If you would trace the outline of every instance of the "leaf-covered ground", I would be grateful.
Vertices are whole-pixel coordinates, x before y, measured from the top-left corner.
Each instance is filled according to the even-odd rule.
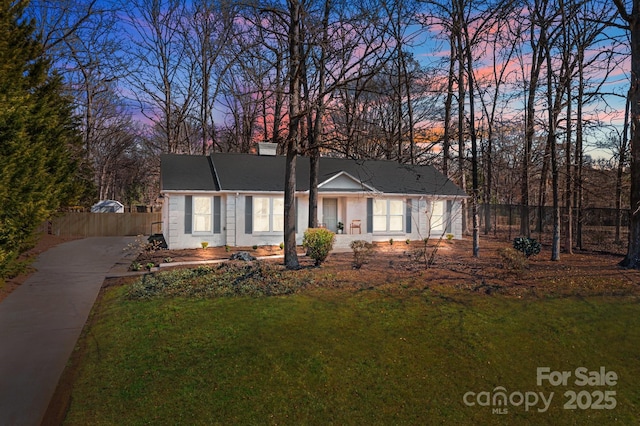
[[[441,292],[458,291],[516,296],[571,295],[575,296],[598,295],[640,295],[640,271],[622,269],[617,264],[623,257],[619,254],[592,250],[576,251],[572,254],[562,253],[560,261],[551,261],[549,247],[544,245],[541,253],[528,259],[525,269],[514,269],[499,253],[506,248],[511,248],[511,242],[503,238],[488,237],[481,240],[480,257],[473,258],[470,239],[452,241],[430,242],[425,249],[424,242],[412,242],[376,243],[368,262],[358,269],[354,268],[354,259],[352,251],[332,252],[320,268],[312,268],[312,261],[304,256],[299,257],[303,270],[280,272],[305,277],[312,273],[315,286],[364,288],[375,286],[406,286],[414,288],[430,288]],[[245,250],[256,256],[273,256],[282,254],[280,247],[238,248],[210,247],[206,249],[146,252],[141,255],[139,262],[160,264],[168,260],[172,262],[196,262],[217,259],[225,259],[238,250]],[[281,259],[276,258],[269,261],[277,265],[282,263]],[[429,259],[434,261],[428,266]]]

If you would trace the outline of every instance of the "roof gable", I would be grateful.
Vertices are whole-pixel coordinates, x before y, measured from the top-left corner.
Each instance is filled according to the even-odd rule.
[[[375,188],[365,184],[360,181],[346,172],[342,171],[317,185],[320,191],[363,191],[376,192]]]

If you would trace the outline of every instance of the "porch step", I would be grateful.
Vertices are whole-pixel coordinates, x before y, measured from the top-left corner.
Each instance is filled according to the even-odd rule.
[[[371,234],[335,234],[335,240],[333,248],[335,250],[350,250],[350,246],[351,242],[358,240],[363,240],[371,243]]]

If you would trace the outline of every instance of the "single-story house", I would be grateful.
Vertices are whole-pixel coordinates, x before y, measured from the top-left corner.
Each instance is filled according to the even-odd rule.
[[[164,199],[162,212],[164,237],[169,249],[199,248],[204,241],[210,246],[231,246],[278,245],[283,242],[285,157],[259,154],[213,153],[209,155],[188,155],[168,154],[161,156],[161,192]],[[455,238],[461,238],[462,202],[467,196],[460,188],[431,166],[415,166],[380,160],[359,160],[322,157],[319,162],[318,207],[319,224],[335,232],[342,223],[344,230],[342,235],[337,235],[335,247],[348,247],[352,240],[380,241],[435,238],[450,234]],[[309,196],[309,158],[298,156],[296,166],[296,242],[301,245],[304,231],[308,228]]]

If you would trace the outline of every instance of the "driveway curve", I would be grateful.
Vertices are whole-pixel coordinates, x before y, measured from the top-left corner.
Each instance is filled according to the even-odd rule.
[[[72,352],[105,278],[118,265],[123,269],[126,262],[124,249],[135,237],[93,237],[64,243],[54,247],[41,254],[33,265],[37,270],[25,282],[0,303],[0,425],[40,425],[42,421],[59,379]]]

